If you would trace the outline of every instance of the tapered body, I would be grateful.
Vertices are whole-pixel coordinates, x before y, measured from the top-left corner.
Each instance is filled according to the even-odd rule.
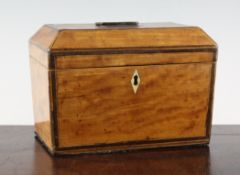
[[[216,65],[217,47],[214,41],[200,28],[180,25],[172,23],[144,24],[131,25],[127,23],[111,24],[105,25],[45,25],[30,39],[30,58],[35,124],[35,132],[37,136],[52,154],[73,154],[99,152],[106,152],[163,147],[203,144],[209,144],[210,137],[215,70]]]

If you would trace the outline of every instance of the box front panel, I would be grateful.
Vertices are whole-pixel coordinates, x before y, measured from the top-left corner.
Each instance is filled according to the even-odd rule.
[[[212,63],[207,63],[178,64],[162,65],[136,66],[105,68],[92,68],[56,70],[57,112],[58,144],[59,148],[121,143],[132,142],[173,140],[197,138],[198,137],[206,137],[207,119],[211,79]]]

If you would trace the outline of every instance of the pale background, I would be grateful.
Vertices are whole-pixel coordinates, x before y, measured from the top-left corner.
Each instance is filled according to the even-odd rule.
[[[24,0],[20,1],[16,0],[0,0],[0,79],[0,124],[33,124],[33,117],[31,93],[30,75],[28,53],[28,38],[44,24],[49,23],[86,23],[100,21],[128,21],[151,22],[164,22],[168,21],[199,26],[215,39],[219,46],[219,61],[218,59],[213,124],[240,124],[240,5],[240,1],[234,0],[221,1],[219,0],[203,0],[199,1],[189,0],[167,0],[169,1],[151,0],[144,1],[136,0],[120,0],[116,1],[112,0],[88,0],[84,1],[76,0],[41,0],[37,1],[31,0]]]

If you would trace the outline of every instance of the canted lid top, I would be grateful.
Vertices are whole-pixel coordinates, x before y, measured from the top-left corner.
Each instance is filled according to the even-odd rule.
[[[30,43],[46,51],[53,52],[59,52],[82,50],[96,50],[103,49],[107,50],[122,49],[148,49],[154,48],[159,50],[169,48],[194,48],[205,47],[216,48],[216,44],[201,28],[197,27],[188,26],[172,23],[142,23],[127,22],[123,23],[107,23],[87,24],[56,24],[45,25],[30,39]]]

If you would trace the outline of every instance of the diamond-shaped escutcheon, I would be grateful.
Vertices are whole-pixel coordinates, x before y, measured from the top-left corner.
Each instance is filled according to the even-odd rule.
[[[131,82],[133,89],[134,93],[136,93],[138,88],[140,84],[140,77],[137,70],[135,70],[132,76]]]

